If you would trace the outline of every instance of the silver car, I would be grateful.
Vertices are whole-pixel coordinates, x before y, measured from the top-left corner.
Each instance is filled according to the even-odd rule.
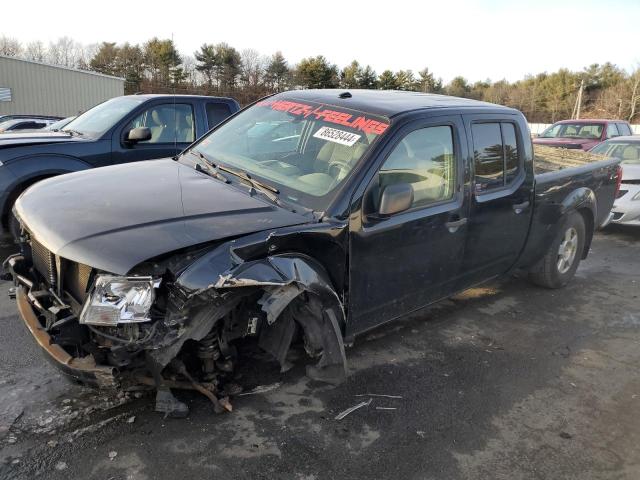
[[[628,225],[640,226],[640,135],[617,137],[606,141],[593,148],[590,152],[622,159],[621,164],[623,171],[621,186],[607,222]]]

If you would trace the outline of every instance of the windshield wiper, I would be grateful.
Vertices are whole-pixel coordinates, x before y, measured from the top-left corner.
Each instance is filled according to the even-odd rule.
[[[222,181],[227,184],[231,182],[229,179],[218,171],[218,167],[208,160],[201,152],[195,150],[191,150],[188,152],[192,154],[205,161],[204,162],[204,168],[202,163],[196,163],[195,168],[197,171],[201,171],[206,173],[215,178]]]
[[[281,192],[275,187],[252,178],[250,174],[242,170],[236,170],[222,165],[209,158],[199,151],[194,149],[192,149],[188,152],[195,155],[205,161],[209,166],[213,167],[216,171],[220,170],[233,175],[250,184],[250,185],[254,191],[259,191],[277,205],[282,206],[282,203],[277,195]]]
[[[252,178],[246,171],[231,169],[225,166],[217,165],[217,168],[223,171],[231,174],[249,183],[254,190],[258,190],[261,192],[276,204],[281,205],[277,195],[281,192],[275,187]]]

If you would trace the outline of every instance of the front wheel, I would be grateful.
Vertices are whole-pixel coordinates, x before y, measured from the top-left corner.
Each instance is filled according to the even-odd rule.
[[[585,242],[585,223],[581,214],[577,212],[570,212],[565,218],[556,238],[545,255],[529,272],[529,278],[534,284],[553,289],[564,287],[574,276],[580,262]]]

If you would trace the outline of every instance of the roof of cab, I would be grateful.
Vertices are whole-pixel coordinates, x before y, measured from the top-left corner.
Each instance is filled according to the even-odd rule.
[[[172,97],[187,99],[202,99],[232,101],[236,101],[230,97],[210,96],[203,95],[183,94],[175,94],[171,93],[161,94],[153,94],[141,93],[139,94],[128,95],[126,96],[137,98],[147,99],[148,100],[156,98],[174,98]]]
[[[495,111],[497,110],[515,114],[517,111],[511,108],[495,104],[469,99],[443,95],[417,92],[384,90],[338,89],[322,89],[320,90],[295,90],[282,93],[278,96],[290,99],[305,100],[330,105],[357,110],[369,113],[390,117],[414,110],[442,108],[470,108]],[[345,98],[341,97],[346,91],[351,95]]]

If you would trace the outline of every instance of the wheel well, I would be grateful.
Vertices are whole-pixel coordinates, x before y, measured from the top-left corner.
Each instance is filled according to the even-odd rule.
[[[2,215],[1,222],[2,220],[2,226],[6,229],[9,223],[8,221],[11,210],[15,201],[19,196],[23,192],[29,187],[35,183],[50,177],[55,176],[55,174],[47,174],[30,178],[16,185],[10,194],[7,198]]]
[[[594,232],[594,216],[591,210],[587,208],[581,208],[577,211],[583,218],[585,225],[585,240],[582,254],[581,259],[585,259],[587,256],[591,245]]]

